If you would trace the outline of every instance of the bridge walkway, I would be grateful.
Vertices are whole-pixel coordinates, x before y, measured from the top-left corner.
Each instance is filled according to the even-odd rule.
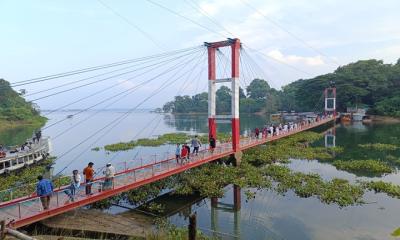
[[[16,228],[24,226],[74,209],[83,206],[114,196],[118,194],[171,176],[201,165],[233,154],[231,143],[222,143],[213,152],[208,149],[202,151],[196,156],[191,156],[189,162],[185,164],[178,164],[174,156],[161,161],[155,162],[138,167],[130,168],[126,163],[122,166],[117,167],[117,173],[114,180],[114,186],[110,189],[103,189],[104,177],[100,177],[94,180],[92,187],[93,194],[89,196],[85,195],[85,186],[82,184],[81,188],[77,191],[75,201],[71,202],[65,192],[66,186],[60,187],[56,189],[51,199],[50,205],[50,209],[44,211],[41,205],[40,198],[34,195],[30,196],[26,196],[5,202],[0,203],[0,219],[4,219],[9,226]],[[271,142],[303,131],[323,125],[335,119],[333,118],[327,118],[320,121],[298,127],[298,129],[275,136],[268,136],[264,138],[257,139],[253,138],[242,138],[240,142],[241,149],[244,150],[267,142]]]

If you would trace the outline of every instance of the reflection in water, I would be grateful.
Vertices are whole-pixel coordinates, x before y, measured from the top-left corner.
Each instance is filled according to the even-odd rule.
[[[20,145],[26,141],[27,139],[31,138],[36,129],[35,127],[29,125],[25,126],[16,127],[8,129],[0,130],[0,144],[2,144],[6,146],[11,146]]]

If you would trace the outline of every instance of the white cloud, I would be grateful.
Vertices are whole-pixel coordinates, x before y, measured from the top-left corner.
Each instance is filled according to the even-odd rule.
[[[295,55],[284,55],[281,51],[277,50],[272,50],[267,53],[267,55],[275,59],[288,64],[303,64],[309,66],[318,66],[325,65],[325,63],[322,57],[320,56],[306,57]]]
[[[214,16],[223,11],[223,9],[235,7],[239,5],[240,5],[240,1],[226,0],[213,0],[211,1],[203,1],[198,4],[202,10],[206,12],[208,15],[213,16]]]

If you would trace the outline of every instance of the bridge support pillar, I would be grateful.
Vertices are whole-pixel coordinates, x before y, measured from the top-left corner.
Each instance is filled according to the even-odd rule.
[[[211,200],[211,206],[213,207],[217,207],[218,202],[218,198],[216,197],[212,197]]]
[[[237,211],[241,209],[241,188],[239,186],[235,185],[234,184],[233,190],[234,210]]]

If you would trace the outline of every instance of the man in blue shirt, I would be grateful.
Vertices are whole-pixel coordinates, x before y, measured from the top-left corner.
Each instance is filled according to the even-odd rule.
[[[39,182],[37,183],[36,190],[37,195],[39,196],[44,210],[45,210],[49,209],[50,201],[51,196],[53,192],[53,185],[51,181],[47,179],[43,179],[43,176],[39,175],[38,178],[37,178]]]

